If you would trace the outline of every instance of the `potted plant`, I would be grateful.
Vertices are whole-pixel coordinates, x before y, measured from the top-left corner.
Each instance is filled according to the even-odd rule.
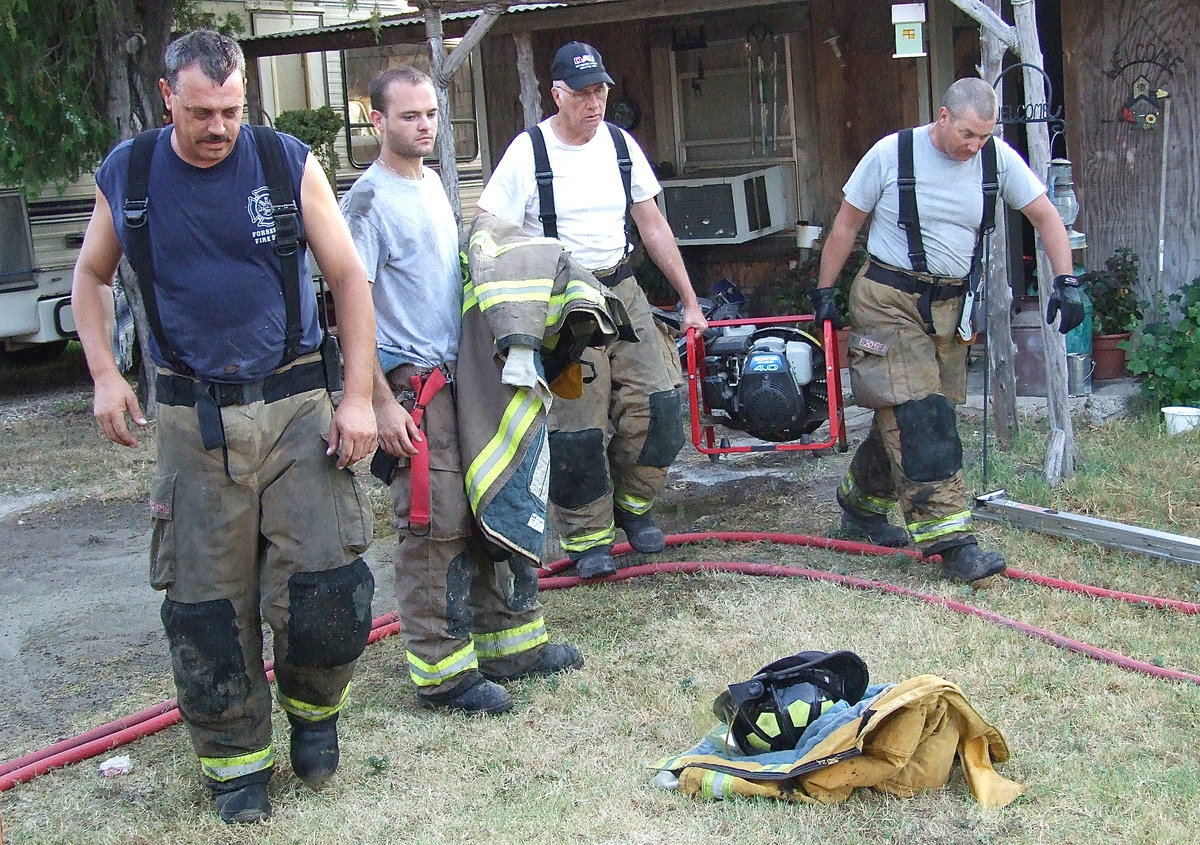
[[[1135,342],[1129,344],[1128,365],[1131,372],[1141,377],[1140,392],[1151,402],[1163,408],[1196,407],[1200,402],[1200,276],[1164,300],[1160,296],[1148,308],[1148,319],[1140,328]],[[1178,308],[1178,320],[1171,320],[1172,303]]]
[[[1129,340],[1131,330],[1141,322],[1142,314],[1136,288],[1140,277],[1140,263],[1136,252],[1126,247],[1120,247],[1108,258],[1103,269],[1084,273],[1080,278],[1093,304],[1093,328],[1092,349],[1094,368],[1093,377],[1097,379],[1119,378],[1129,374],[1126,368],[1124,342]]]

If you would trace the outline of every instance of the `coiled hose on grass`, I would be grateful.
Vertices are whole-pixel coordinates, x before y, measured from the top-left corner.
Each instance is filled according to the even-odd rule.
[[[539,590],[552,590],[674,572],[720,572],[773,577],[800,577],[856,589],[877,591],[916,599],[1007,627],[1067,650],[1132,671],[1167,680],[1184,681],[1200,685],[1200,676],[1148,663],[997,614],[963,602],[883,582],[817,570],[752,562],[660,562],[622,567],[614,575],[592,580],[559,574],[573,565],[565,558],[549,564],[539,571]],[[86,760],[178,723],[182,719],[174,698],[0,765],[0,793],[52,769]],[[921,552],[809,535],[766,532],[709,532],[668,535],[668,547],[707,541],[760,542],[811,547],[859,555],[902,555],[922,560]],[[1200,614],[1200,603],[1124,592],[1011,569],[1006,570],[1007,577],[1051,588],[1193,615]],[[399,632],[401,626],[393,612],[373,620],[369,644]],[[613,547],[614,556],[631,552],[631,547],[626,542]],[[268,679],[273,679],[273,666],[268,664]]]

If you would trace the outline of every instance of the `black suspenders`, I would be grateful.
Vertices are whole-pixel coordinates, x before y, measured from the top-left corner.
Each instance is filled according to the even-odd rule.
[[[898,132],[898,164],[897,185],[899,193],[899,206],[898,225],[905,230],[912,272],[929,273],[921,230],[916,194],[913,145],[913,130],[909,128]],[[994,229],[996,201],[999,189],[998,182],[997,154],[994,138],[989,138],[981,150],[983,167],[982,189],[983,193],[983,209],[976,244],[971,263],[972,273],[977,272],[982,256],[982,244],[985,236]]]
[[[539,198],[539,218],[545,237],[558,238],[557,223],[553,191],[553,177],[544,136],[539,126],[535,125],[527,130],[533,146],[535,175]],[[631,182],[632,161],[624,134],[617,126],[605,121],[606,126],[614,143],[625,199],[625,252],[629,252],[629,211],[632,205]]]
[[[280,367],[298,358],[303,331],[300,318],[299,248],[304,239],[302,220],[286,167],[282,142],[275,131],[265,126],[249,125],[244,127],[252,132],[269,189],[276,231],[275,250],[282,264],[281,283],[286,319],[285,347]],[[184,375],[194,375],[164,331],[155,293],[155,277],[150,247],[148,219],[148,181],[153,151],[161,130],[154,129],[139,133],[132,144],[123,211],[127,232],[128,258],[137,275],[150,326],[160,350],[172,369]]]

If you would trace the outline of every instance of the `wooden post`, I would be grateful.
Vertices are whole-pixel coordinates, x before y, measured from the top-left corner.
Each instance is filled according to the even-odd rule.
[[[453,75],[483,38],[494,22],[511,5],[506,2],[495,3],[485,6],[480,15],[472,24],[460,42],[447,57],[445,50],[440,2],[421,0],[417,4],[424,12],[427,42],[429,47],[430,75],[433,80],[441,119],[437,141],[440,176],[448,198],[461,229],[462,215],[455,141],[450,117],[452,113],[449,97],[449,86]]]
[[[528,129],[538,123],[542,117],[541,99],[535,68],[531,33],[521,32],[513,35],[517,55],[516,64],[520,88],[519,98],[522,106],[524,128]]]
[[[1067,396],[1066,352],[1064,336],[1042,320],[1043,343],[1046,375],[1047,409],[1050,431],[1044,467],[1044,475],[1048,484],[1054,488],[1074,474],[1074,462],[1078,455]],[[1036,7],[1033,0],[1011,0],[1022,62],[1042,68],[1044,64],[1036,23]],[[1030,167],[1043,179],[1048,172],[1050,153],[1048,124],[1032,123],[1027,125],[1027,140]],[[1027,66],[1023,69],[1026,106],[1036,113],[1039,107],[1046,104],[1044,75]],[[1053,271],[1043,249],[1037,249],[1037,258],[1040,313],[1045,314],[1047,301],[1052,289]]]
[[[1016,391],[1014,358],[1016,350],[1011,338],[1011,311],[1012,295],[1007,253],[1008,232],[1006,208],[1002,202],[997,206],[996,227],[990,238],[990,260],[987,267],[986,290],[987,295],[986,336],[990,394],[997,446],[1002,452],[1011,449],[1020,427],[1016,409]],[[991,28],[981,26],[981,77],[990,84],[998,77],[1007,45]],[[985,0],[990,10],[998,16],[1001,0]],[[998,105],[1003,105],[1003,90],[997,90]],[[1002,125],[997,134],[1003,138]]]
[[[1074,475],[1074,462],[1078,455],[1067,398],[1065,342],[1063,336],[1051,327],[1043,325],[1043,332],[1047,379],[1047,407],[1050,429],[1043,475],[1051,486],[1058,486],[1064,478]],[[1011,0],[1015,26],[1010,27],[981,0],[949,0],[956,6],[976,20],[999,40],[1017,53],[1021,61],[1040,68],[1044,66],[1036,25],[1036,8],[1033,0]],[[1045,124],[1028,124],[1029,166],[1039,175],[1047,174],[1050,155],[1048,129]],[[1025,102],[1032,110],[1045,103],[1043,75],[1031,68],[1024,68]],[[1052,272],[1043,250],[1038,250],[1039,303],[1043,314],[1051,288]],[[989,348],[995,343],[989,318]]]

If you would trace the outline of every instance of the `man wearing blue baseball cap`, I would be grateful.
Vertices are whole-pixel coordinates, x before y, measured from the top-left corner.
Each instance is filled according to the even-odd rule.
[[[665,537],[649,513],[685,440],[680,410],[682,380],[675,343],[657,326],[630,264],[629,219],[635,224],[645,250],[675,290],[682,304],[682,328],[708,328],[670,228],[654,200],[661,189],[642,150],[630,134],[603,120],[612,79],[598,51],[587,43],[571,42],[559,48],[551,64],[552,94],[557,113],[513,139],[477,203],[481,210],[521,226],[528,235],[556,238],[625,305],[637,340],[619,340],[606,350],[587,350],[581,363],[593,374],[578,398],[555,397],[549,416],[551,464],[548,495],[555,506],[561,545],[585,579],[615,573],[611,550],[617,528],[622,528],[633,548],[645,554],[663,550]]]

